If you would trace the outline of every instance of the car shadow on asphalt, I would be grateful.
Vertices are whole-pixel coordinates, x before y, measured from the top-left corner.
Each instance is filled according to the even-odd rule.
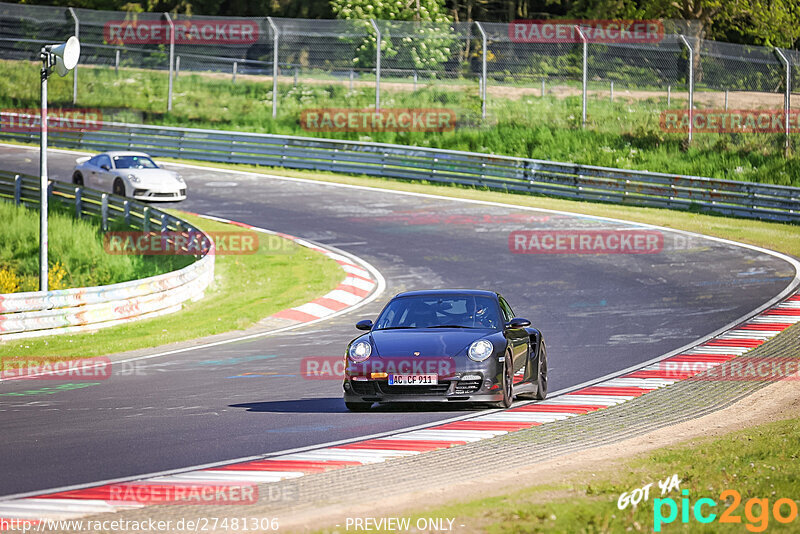
[[[249,412],[272,413],[349,413],[341,397],[321,398],[258,402],[235,404],[230,405],[231,408],[242,408]],[[397,403],[384,405],[375,404],[368,413],[392,413],[411,412],[415,413],[428,412],[461,412],[466,413],[486,408],[482,406],[466,406],[454,404],[436,403]]]

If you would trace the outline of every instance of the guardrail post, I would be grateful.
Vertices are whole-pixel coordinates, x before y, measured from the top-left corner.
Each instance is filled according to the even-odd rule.
[[[480,23],[476,21],[476,26],[481,34],[482,44],[481,86],[480,87],[482,106],[481,105],[482,113],[482,118],[486,119],[486,100],[487,78],[487,37],[485,32]]]
[[[14,200],[16,205],[21,205],[21,197],[22,179],[20,175],[15,175],[14,182]]]
[[[143,220],[142,229],[145,234],[150,234],[150,212],[151,208],[146,206],[143,210],[143,216],[142,214]]]
[[[380,111],[380,82],[382,37],[380,29],[375,19],[369,19],[376,33],[376,80],[375,84],[376,96],[376,105],[375,103],[376,112]]]
[[[170,28],[169,41],[170,48],[169,49],[169,69],[168,92],[168,103],[167,110],[172,111],[173,81],[174,54],[175,32],[174,24],[169,14],[165,12],[164,15]]]
[[[276,119],[277,113],[278,85],[279,57],[279,32],[271,17],[266,17],[273,31],[273,74],[272,117]]]
[[[791,86],[791,63],[781,50],[777,48],[773,49],[785,68],[785,83],[784,106],[784,116],[785,142],[784,146],[785,156],[789,156],[790,146],[790,120],[789,116],[790,112]]]
[[[688,89],[689,93],[688,114],[689,121],[688,132],[688,142],[691,143],[693,138],[693,107],[694,85],[694,66],[693,68],[694,54],[693,48],[683,34],[678,36],[688,51]]]
[[[161,214],[160,219],[160,231],[162,234],[167,232],[168,230],[168,222],[166,214]]]
[[[82,213],[82,187],[75,187],[75,217],[80,220]]]
[[[73,104],[77,104],[77,95],[78,73],[78,67],[76,66],[72,69],[73,75]],[[80,25],[79,20],[73,8],[69,6],[68,10],[73,19],[74,23],[74,36],[79,39],[79,31]]]
[[[582,127],[585,128],[587,120],[587,104],[588,56],[588,40],[578,25],[574,26],[582,42]]]
[[[127,199],[123,203],[123,211],[124,221],[127,226],[130,226],[130,203]]]
[[[104,192],[101,197],[101,210],[102,230],[107,232],[108,228],[108,195]]]

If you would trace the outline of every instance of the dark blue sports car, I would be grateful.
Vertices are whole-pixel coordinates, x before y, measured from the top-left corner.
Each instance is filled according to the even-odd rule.
[[[488,403],[498,407],[509,407],[515,396],[521,398],[544,399],[547,392],[547,365],[546,346],[540,331],[532,327],[530,321],[515,316],[507,301],[496,292],[476,290],[430,290],[406,292],[396,295],[383,309],[375,323],[370,320],[359,321],[356,327],[367,332],[350,342],[347,348],[345,377],[343,386],[345,404],[350,411],[366,411],[375,403],[444,401],[449,402]]]

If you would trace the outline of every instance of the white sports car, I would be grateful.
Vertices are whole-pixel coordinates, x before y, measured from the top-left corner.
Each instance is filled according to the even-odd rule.
[[[116,195],[147,201],[180,201],[186,198],[186,183],[179,174],[159,167],[147,154],[141,152],[123,151],[109,151],[90,157],[77,158],[73,176],[73,183],[105,191],[109,191]]]

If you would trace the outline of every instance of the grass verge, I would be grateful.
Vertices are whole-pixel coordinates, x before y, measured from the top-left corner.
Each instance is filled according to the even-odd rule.
[[[656,508],[663,519],[669,516],[670,504],[658,505],[657,499],[674,499],[677,515],[670,524],[660,524],[660,532],[746,532],[777,531],[796,532],[800,523],[796,513],[792,523],[781,524],[774,518],[773,507],[778,499],[786,498],[798,507],[797,481],[800,476],[800,441],[798,437],[798,418],[759,425],[717,438],[704,438],[669,447],[572,477],[560,484],[525,488],[498,496],[457,503],[410,514],[412,525],[419,518],[457,518],[456,522],[468,527],[460,531],[498,533],[587,533],[654,532]],[[617,509],[620,495],[653,483],[648,498],[634,507],[627,505],[623,510]],[[705,503],[701,509],[703,515],[716,514],[714,520],[706,524],[696,520],[693,507],[703,497],[718,503],[714,508]],[[674,475],[680,479],[680,491],[676,489],[662,496],[658,483]],[[720,516],[730,506],[732,516],[739,516],[740,523],[720,523]],[[725,490],[736,490],[742,502],[734,507],[734,496],[720,495]],[[767,500],[766,508],[747,502],[754,498]],[[790,515],[790,505],[784,502],[781,507],[784,518]],[[682,512],[686,507],[688,520],[682,523]],[[688,497],[688,508],[681,502]],[[688,490],[688,496],[682,495],[681,490]]]
[[[499,88],[501,96],[493,95],[488,101],[488,120],[481,120],[481,105],[476,84],[453,87],[441,81],[412,89],[396,89],[387,79],[381,97],[383,108],[447,108],[456,112],[458,119],[454,132],[313,132],[302,128],[300,119],[302,110],[325,108],[369,109],[375,105],[374,88],[357,85],[352,90],[342,81],[321,79],[279,84],[278,118],[272,118],[272,87],[260,77],[240,76],[235,85],[228,77],[217,74],[183,73],[175,80],[173,110],[166,113],[167,75],[161,72],[124,68],[116,75],[113,69],[82,65],[78,106],[102,109],[103,120],[384,142],[481,152],[607,166],[789,185],[800,185],[800,157],[783,155],[783,135],[772,133],[696,133],[692,146],[686,147],[686,133],[666,133],[661,126],[661,112],[682,107],[673,102],[668,106],[663,90],[628,98],[621,91],[615,102],[597,95],[590,97],[587,128],[581,127],[581,97],[516,95],[513,87]],[[0,107],[10,109],[38,107],[37,70],[32,62],[0,61],[4,75],[0,80]],[[71,77],[51,80],[50,99],[51,108],[73,108]]]
[[[49,218],[49,260],[51,275],[50,289],[99,286],[143,278],[179,269],[191,263],[192,259],[185,256],[168,256],[112,255],[106,253],[103,244],[103,233],[99,220],[91,218],[75,219],[72,213],[60,205],[55,196],[51,203]],[[38,250],[39,230],[39,212],[0,199],[0,220],[2,224],[0,244],[0,273],[5,274],[0,284],[0,293],[38,290],[39,262]],[[115,226],[113,230],[126,230],[121,226]]]
[[[281,310],[307,302],[333,289],[345,277],[337,263],[321,254],[288,241],[279,254],[260,246],[257,253],[244,255],[217,255],[216,260],[214,285],[206,291],[205,299],[185,304],[181,312],[160,317],[131,323],[94,332],[6,342],[0,345],[0,358],[27,356],[46,357],[48,361],[70,360],[157,346],[249,327],[259,320]],[[242,231],[239,227],[176,212],[180,216],[203,230],[211,232]]]

